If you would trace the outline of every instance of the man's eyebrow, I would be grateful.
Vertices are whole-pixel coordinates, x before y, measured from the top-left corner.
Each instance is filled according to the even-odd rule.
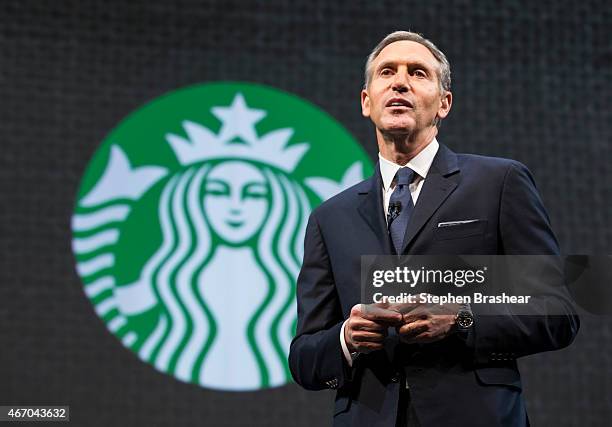
[[[398,62],[403,62],[405,61],[391,60],[387,60],[380,63],[376,68],[376,70],[380,70],[389,67],[393,68],[397,67]],[[407,61],[409,68],[418,67],[428,70],[431,70],[431,65],[428,64],[422,61],[416,60],[411,61]]]

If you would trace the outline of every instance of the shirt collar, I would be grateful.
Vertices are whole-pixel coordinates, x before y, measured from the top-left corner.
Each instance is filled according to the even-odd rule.
[[[408,162],[405,166],[410,168],[417,174],[424,179],[425,179],[437,152],[439,148],[439,143],[435,137],[424,149]],[[385,159],[379,152],[378,156],[383,185],[385,192],[389,189],[394,178],[397,172],[402,166]]]

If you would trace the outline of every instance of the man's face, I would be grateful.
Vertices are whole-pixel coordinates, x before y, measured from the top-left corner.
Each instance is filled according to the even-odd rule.
[[[424,46],[414,41],[398,41],[387,45],[373,61],[369,86],[361,94],[362,115],[370,118],[380,132],[390,134],[415,134],[434,125],[436,117],[443,118],[448,114],[452,100],[451,92],[441,92],[438,76],[439,65],[433,54]]]

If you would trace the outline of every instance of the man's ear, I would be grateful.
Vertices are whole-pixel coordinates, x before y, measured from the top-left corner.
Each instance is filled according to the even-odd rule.
[[[361,102],[362,114],[365,118],[370,116],[370,101],[369,96],[366,89],[362,89],[361,94]]]
[[[438,112],[438,116],[440,119],[444,119],[449,114],[452,104],[452,93],[449,91],[445,91],[441,98],[441,101],[440,106]]]

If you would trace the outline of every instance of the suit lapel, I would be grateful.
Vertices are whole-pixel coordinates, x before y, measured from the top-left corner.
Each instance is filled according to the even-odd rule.
[[[359,213],[374,233],[378,239],[380,244],[381,254],[392,254],[392,244],[388,233],[385,215],[383,207],[382,183],[379,166],[377,162],[374,174],[370,179],[371,185],[369,190],[358,193],[364,199],[357,208]],[[372,254],[377,253],[373,249]]]
[[[404,253],[424,225],[439,207],[454,190],[458,184],[458,167],[456,154],[440,143],[440,146],[424,182],[411,218],[407,228],[402,247],[401,253]]]

